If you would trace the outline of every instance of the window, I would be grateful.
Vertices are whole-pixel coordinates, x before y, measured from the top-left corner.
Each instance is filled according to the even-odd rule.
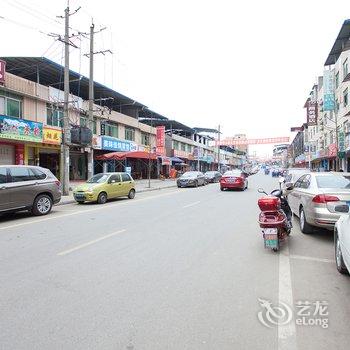
[[[105,124],[105,134],[106,136],[115,137],[117,138],[118,136],[118,124],[112,123],[111,124],[110,122]]]
[[[80,117],[80,126],[85,127],[89,126],[86,124],[88,124],[87,119],[86,117],[85,117]]]
[[[34,173],[35,179],[40,180],[42,180],[46,178],[46,174],[43,172],[35,168],[33,168],[29,170],[32,171]]]
[[[95,117],[93,120],[93,130],[92,130],[95,135],[97,134],[97,121]]]
[[[131,181],[131,179],[129,175],[130,174],[125,173],[121,174],[122,183],[123,182],[127,182]]]
[[[344,80],[347,75],[348,73],[348,59],[346,59],[343,64],[343,78]]]
[[[0,91],[0,113],[11,117],[20,118],[22,117],[22,98],[19,96],[6,92]]]
[[[326,175],[324,176],[317,176],[316,178],[317,184],[319,188],[326,188],[345,189],[349,189],[350,187],[350,180],[343,176],[333,175]]]
[[[59,108],[54,106],[48,105],[47,108],[47,125],[58,127],[62,127],[63,123],[63,112],[62,108]]]
[[[16,182],[27,181],[36,180],[36,176],[35,175],[31,170],[31,169],[24,167],[12,167],[14,168],[10,168],[11,178],[12,178],[12,182]]]
[[[181,149],[182,151],[186,151],[186,144],[182,143],[181,144]]]
[[[141,144],[144,145],[149,146],[150,144],[150,135],[146,133],[143,133],[142,131],[141,136]]]
[[[125,140],[134,141],[135,139],[135,129],[126,127],[125,130]]]
[[[177,141],[173,141],[173,147],[175,150],[179,150],[179,142]]]
[[[346,88],[343,92],[343,96],[344,106],[345,108],[348,104],[348,88]]]
[[[116,184],[117,183],[121,182],[120,177],[118,174],[113,174],[115,175],[111,175],[108,181],[110,183],[112,183],[113,180]]]
[[[0,184],[7,183],[7,168],[0,168]]]
[[[0,114],[5,114],[5,98],[1,96],[0,97]]]
[[[339,72],[337,72],[335,76],[335,87],[338,88],[339,86]]]

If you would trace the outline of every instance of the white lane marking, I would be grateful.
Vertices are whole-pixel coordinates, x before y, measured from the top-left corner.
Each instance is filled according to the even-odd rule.
[[[201,202],[199,201],[195,202],[194,202],[187,205],[183,206],[183,208],[187,208],[198,204]]]
[[[50,214],[44,218],[40,219],[36,219],[15,224],[6,226],[0,226],[0,230],[4,230],[23,226],[38,223],[45,221],[66,217],[74,215],[82,214],[95,211],[107,209],[118,205],[119,206],[138,202],[147,200],[161,197],[175,194],[180,193],[185,193],[180,191],[175,191],[173,192],[160,194],[160,195],[151,196],[146,198],[136,199],[131,200],[133,201],[126,200],[122,202],[110,203],[93,208],[80,210],[65,214],[59,215],[55,215],[54,213]]]
[[[279,305],[281,305],[281,302],[285,303],[293,309],[293,303],[294,305],[292,287],[290,266],[289,251],[288,245],[287,244],[281,252],[280,250],[279,261]],[[279,322],[278,327],[278,350],[297,350],[296,333],[296,329],[294,317],[291,322],[285,325]],[[284,320],[280,320],[281,322]]]
[[[295,259],[311,261],[319,262],[330,263],[335,263],[335,260],[331,259],[321,258],[306,256],[294,255],[290,255],[290,258]]]
[[[61,252],[56,255],[61,256],[69,254],[73,252],[91,245],[96,243],[98,242],[114,236],[124,232],[127,230],[123,229],[118,231],[117,231],[107,235],[101,237],[96,239],[82,244],[67,250]]]

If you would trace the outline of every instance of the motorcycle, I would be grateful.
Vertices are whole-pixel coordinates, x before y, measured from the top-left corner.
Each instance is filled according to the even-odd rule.
[[[269,175],[270,171],[267,167],[264,172],[265,172],[265,175]]]
[[[276,253],[280,248],[281,243],[284,242],[291,232],[292,226],[292,212],[288,203],[287,199],[284,195],[282,189],[283,178],[280,178],[279,182],[280,188],[275,190],[268,194],[261,188],[257,192],[267,195],[258,200],[258,205],[261,211],[259,215],[259,224],[263,235],[265,248],[270,248]]]

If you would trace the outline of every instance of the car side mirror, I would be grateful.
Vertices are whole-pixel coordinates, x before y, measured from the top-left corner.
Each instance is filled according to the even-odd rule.
[[[349,206],[346,204],[342,204],[344,205],[339,205],[335,206],[334,210],[336,211],[334,212],[341,213],[349,213]]]
[[[294,184],[291,182],[287,182],[286,181],[285,186],[287,190],[292,190],[294,188]]]
[[[280,185],[281,184],[285,182],[285,178],[284,177],[280,177],[279,180]]]

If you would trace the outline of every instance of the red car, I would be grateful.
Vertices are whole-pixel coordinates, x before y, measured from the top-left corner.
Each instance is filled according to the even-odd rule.
[[[231,170],[233,171],[228,171],[224,174],[220,180],[220,187],[221,191],[225,190],[226,189],[239,189],[243,191],[248,188],[248,181],[246,175],[240,170]]]

